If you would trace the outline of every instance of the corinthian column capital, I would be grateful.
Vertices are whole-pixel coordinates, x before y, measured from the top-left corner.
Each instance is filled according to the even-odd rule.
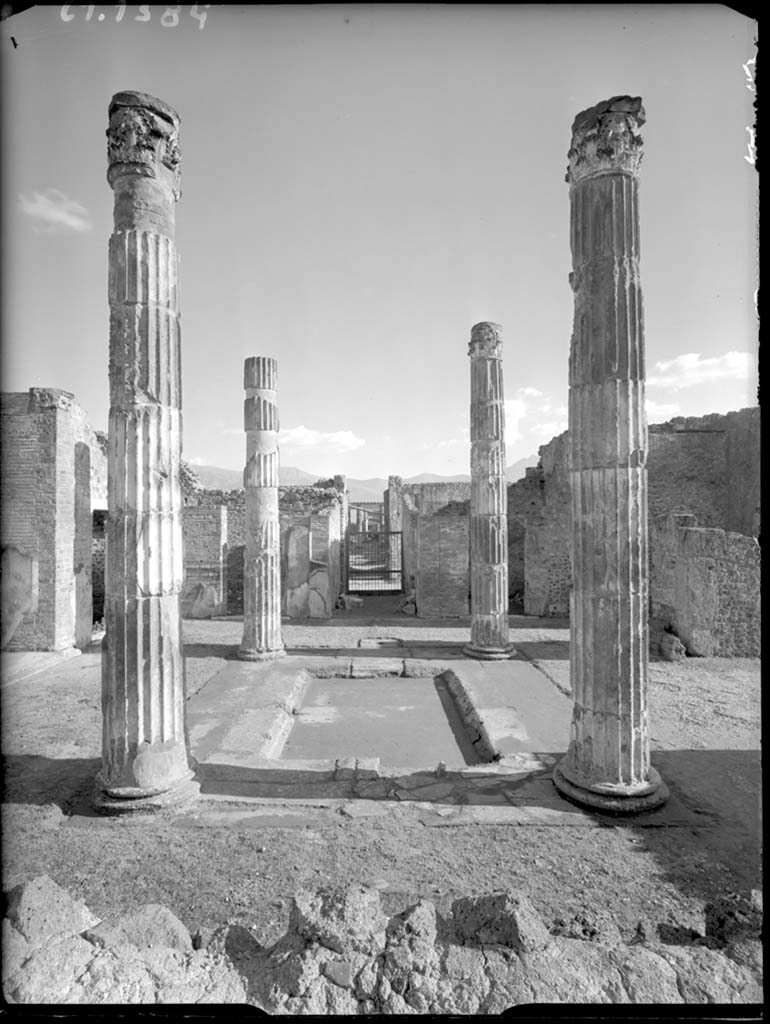
[[[472,327],[468,353],[470,357],[502,359],[502,325],[490,322],[480,322]]]
[[[128,91],[115,94],[109,106],[109,126],[106,132],[108,143],[108,181],[113,188],[118,177],[128,175],[154,178],[169,185],[175,199],[179,199],[180,169],[179,131],[180,117],[170,106],[155,98],[139,92]]]
[[[642,159],[642,138],[638,130],[645,122],[645,114],[640,97],[618,96],[602,102],[578,114],[572,125],[572,142],[568,154],[568,167],[565,179],[572,187],[587,178],[608,174],[621,173],[636,176]]]

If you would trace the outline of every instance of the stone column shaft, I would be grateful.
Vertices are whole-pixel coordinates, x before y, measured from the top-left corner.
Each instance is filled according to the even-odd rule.
[[[106,813],[154,809],[186,803],[199,792],[189,767],[185,723],[185,686],[180,600],[183,575],[180,470],[181,442],[181,396],[178,261],[174,240],[174,205],[179,195],[178,115],[167,105],[142,93],[127,92],[114,95],[109,109],[108,148],[108,180],[115,192],[114,231],[109,243],[110,391],[105,586],[105,637],[102,650],[103,762],[97,781],[96,805]]]
[[[472,328],[469,355],[471,359],[471,492],[470,515],[471,639],[464,652],[469,656],[484,659],[509,658],[515,652],[508,639],[507,483],[505,473],[504,414],[501,326],[483,321]]]
[[[631,812],[658,806],[669,794],[650,763],[647,712],[648,633],[647,426],[644,405],[645,376],[642,299],[639,277],[638,173],[642,141],[637,130],[645,120],[640,98],[617,97],[580,114],[575,120],[567,181],[570,185],[573,271],[570,278],[575,296],[574,327],[570,354],[569,457],[572,511],[573,588],[571,614],[571,682],[575,701],[568,754],[555,770],[554,781],[565,796],[608,811]]]
[[[237,656],[244,660],[267,660],[285,656],[281,630],[281,592],[280,559],[278,416],[276,387],[277,379],[277,363],[273,358],[251,357],[244,361],[244,387],[247,395],[244,404],[244,424],[247,440],[247,459],[244,475],[246,519],[244,562],[244,621],[243,640]]]

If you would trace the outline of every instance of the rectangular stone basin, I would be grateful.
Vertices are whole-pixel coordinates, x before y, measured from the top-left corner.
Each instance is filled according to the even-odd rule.
[[[441,760],[452,769],[480,763],[446,683],[440,678],[385,678],[314,678],[306,689],[301,705],[295,712],[295,722],[277,760],[334,760],[342,758],[379,758],[383,769],[397,767],[403,770],[434,769]]]

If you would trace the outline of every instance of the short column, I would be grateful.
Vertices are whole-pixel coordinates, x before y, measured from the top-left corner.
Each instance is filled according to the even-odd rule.
[[[574,707],[568,755],[555,767],[554,783],[565,796],[582,804],[618,814],[652,809],[667,800],[668,790],[650,764],[647,710],[648,627],[647,425],[644,404],[644,345],[639,263],[638,172],[642,155],[639,129],[646,119],[640,98],[613,97],[579,114],[573,123],[567,180],[570,186],[574,305],[574,324],[570,354],[569,461],[572,510],[573,582],[570,653]]]
[[[483,321],[472,328],[469,349],[471,364],[471,479],[470,536],[471,641],[463,650],[467,656],[480,659],[502,659],[511,657],[515,652],[508,639],[507,485],[505,473],[504,412],[501,326]]]
[[[244,559],[244,630],[238,657],[243,660],[268,660],[285,656],[281,630],[280,530],[279,515],[279,474],[277,386],[277,364],[274,358],[252,357],[245,360],[244,369],[244,424],[247,442],[247,460],[244,472],[245,510],[246,521]]]
[[[181,439],[181,391],[177,253],[174,242],[174,207],[179,195],[178,115],[166,104],[142,93],[125,92],[114,95],[109,108],[108,180],[114,191],[114,230],[109,243],[110,391],[105,586],[105,637],[102,647],[103,754],[95,801],[102,813],[149,811],[188,804],[199,792],[189,764],[185,725],[185,684],[180,599],[183,576],[180,472]]]

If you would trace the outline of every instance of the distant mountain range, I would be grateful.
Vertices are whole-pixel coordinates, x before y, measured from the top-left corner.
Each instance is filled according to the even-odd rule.
[[[231,470],[212,466],[196,465],[192,467],[205,489],[228,490],[243,488],[243,471]],[[347,484],[352,502],[381,502],[387,486],[387,478],[372,478],[361,480],[348,477]],[[297,468],[280,466],[280,486],[309,486],[324,478]],[[432,483],[470,481],[470,475],[458,475],[444,476],[428,473],[424,473],[408,478],[403,478],[404,483]],[[509,483],[523,478],[527,467],[537,465],[538,457],[534,455],[518,460],[506,468],[506,477]]]

